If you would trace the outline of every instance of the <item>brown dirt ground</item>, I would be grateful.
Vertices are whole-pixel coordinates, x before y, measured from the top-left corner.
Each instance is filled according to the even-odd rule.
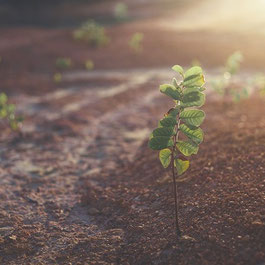
[[[264,37],[254,38],[246,43],[246,36],[211,34],[206,32],[188,33],[156,28],[155,33],[149,20],[114,26],[106,29],[113,40],[109,47],[95,50],[72,40],[70,29],[2,28],[0,48],[2,59],[0,66],[1,89],[11,95],[11,100],[18,103],[19,111],[26,117],[21,134],[12,133],[1,124],[0,152],[0,264],[212,264],[231,264],[262,265],[265,261],[265,212],[264,208],[265,190],[265,168],[264,164],[265,144],[265,99],[255,93],[248,99],[236,104],[229,102],[225,104],[209,92],[207,103],[204,107],[207,117],[203,125],[205,139],[197,156],[192,157],[191,167],[185,176],[187,180],[178,183],[180,198],[180,224],[184,234],[190,236],[177,241],[174,235],[173,200],[170,173],[164,170],[159,163],[157,153],[147,149],[148,134],[156,126],[157,120],[170,108],[170,101],[158,93],[157,87],[166,78],[156,73],[145,76],[145,71],[134,73],[131,68],[172,66],[176,62],[187,65],[195,56],[210,69],[219,65],[229,53],[239,46],[246,51],[251,47],[246,59],[251,67],[261,68],[265,58],[262,52]],[[84,57],[95,60],[96,70],[124,69],[127,76],[112,75],[100,78],[92,74],[83,78],[66,79],[69,75],[83,69]],[[74,68],[64,72],[64,80],[59,84],[54,84],[52,77],[55,71],[54,62],[57,56],[70,56],[74,62]],[[145,34],[144,53],[136,57],[128,48],[127,43],[132,33],[141,29]],[[123,85],[127,88],[116,92],[115,88]]]

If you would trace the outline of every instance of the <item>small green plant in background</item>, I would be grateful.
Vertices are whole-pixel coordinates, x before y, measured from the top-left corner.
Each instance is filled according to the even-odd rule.
[[[94,62],[92,60],[88,60],[85,62],[85,66],[87,70],[93,70],[94,68]]]
[[[261,72],[260,74],[257,74],[254,78],[252,84],[259,92],[261,96],[265,96],[265,74],[264,76]]]
[[[201,66],[201,64],[199,60],[197,59],[193,59],[191,63],[191,66]]]
[[[54,82],[56,83],[60,83],[62,80],[62,74],[60,73],[55,73],[53,77]]]
[[[212,87],[214,90],[216,92],[225,99],[225,97],[231,96],[235,103],[242,99],[247,98],[249,94],[249,85],[251,84],[246,84],[243,88],[239,87],[238,87],[234,84],[233,80],[239,72],[241,64],[243,60],[243,55],[238,50],[231,55],[229,56],[227,60],[224,68],[224,72],[220,78],[217,78],[211,82]]]
[[[173,78],[172,84],[165,84],[160,86],[160,92],[170,97],[174,101],[175,105],[165,114],[163,119],[160,120],[156,129],[151,133],[148,144],[151,149],[155,150],[159,150],[159,158],[163,167],[167,169],[171,164],[173,182],[175,205],[175,219],[177,236],[181,236],[181,231],[178,218],[178,195],[176,181],[177,175],[180,176],[188,169],[190,164],[187,157],[197,153],[199,149],[199,145],[203,140],[203,132],[199,127],[204,120],[205,116],[204,112],[202,110],[194,109],[201,107],[205,102],[204,87],[205,81],[201,67],[196,66],[189,69],[185,72],[181,66],[175,65],[172,69],[180,74],[182,81],[180,82]]]
[[[62,69],[69,69],[72,65],[72,60],[70,58],[60,57],[61,58],[57,58],[55,63],[57,68]]]
[[[82,24],[80,28],[74,31],[73,35],[75,40],[83,41],[90,45],[91,46],[95,47],[99,47],[106,46],[109,42],[110,41],[105,32],[105,28],[94,21],[94,20],[90,20]]]
[[[130,48],[131,48],[134,53],[141,53],[143,50],[143,44],[144,34],[139,32],[134,34],[133,35],[130,40],[129,43]]]
[[[128,7],[125,3],[121,2],[120,2],[116,4],[114,8],[114,17],[115,17],[117,21],[124,21],[128,19]]]
[[[8,98],[6,94],[4,93],[0,93],[0,119],[3,121],[7,122],[12,130],[17,130],[19,129],[19,125],[22,123],[23,119],[22,117],[18,117],[15,113],[16,107],[14,104],[10,104],[8,101]]]

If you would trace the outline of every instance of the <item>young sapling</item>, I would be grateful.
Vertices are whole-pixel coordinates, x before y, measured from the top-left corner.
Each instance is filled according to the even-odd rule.
[[[142,33],[136,32],[138,33],[133,34],[133,35],[130,40],[129,43],[129,45],[132,51],[136,54],[138,54],[142,52],[143,50],[143,44],[144,34]]]
[[[15,131],[19,129],[19,125],[22,123],[23,119],[23,118],[16,115],[16,107],[14,104],[10,104],[7,95],[4,93],[0,93],[0,119],[4,122],[8,123],[11,129]]]
[[[176,233],[178,237],[182,236],[178,216],[179,212],[178,193],[177,189],[176,178],[184,173],[188,169],[190,164],[187,157],[197,153],[199,149],[199,145],[203,140],[203,131],[199,127],[206,116],[202,110],[197,109],[205,103],[205,97],[203,85],[205,84],[203,73],[201,67],[195,66],[189,69],[185,73],[181,66],[175,65],[172,69],[180,74],[182,81],[178,82],[174,77],[172,83],[173,84],[165,84],[160,86],[160,92],[168,96],[173,100],[175,104],[164,116],[164,118],[159,121],[158,126],[151,134],[148,145],[152,150],[159,150],[159,158],[163,167],[166,168],[170,166],[172,171],[173,185],[175,205],[175,217]]]

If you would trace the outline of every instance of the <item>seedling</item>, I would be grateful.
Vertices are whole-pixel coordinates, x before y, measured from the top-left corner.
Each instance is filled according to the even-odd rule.
[[[85,62],[85,66],[87,70],[93,70],[94,68],[94,62],[92,60],[88,60]]]
[[[265,96],[265,74],[264,76],[261,72],[260,74],[257,74],[254,78],[253,82],[253,86],[258,90],[261,96]]]
[[[142,33],[135,33],[130,40],[129,43],[130,48],[136,53],[141,53],[143,51],[143,47],[142,42],[143,42],[144,34]]]
[[[60,73],[55,73],[53,77],[54,82],[56,83],[60,83],[62,80],[62,74]]]
[[[224,68],[224,72],[220,78],[215,79],[212,83],[212,88],[220,95],[225,99],[226,97],[231,96],[235,103],[236,102],[237,102],[244,98],[248,97],[249,91],[249,86],[246,86],[241,89],[238,86],[237,89],[233,83],[233,80],[238,72],[239,72],[241,64],[243,60],[243,58],[242,54],[238,51],[230,55],[227,60]]]
[[[205,103],[204,86],[205,82],[202,70],[199,66],[192,67],[185,72],[181,66],[175,65],[172,69],[180,74],[182,81],[180,82],[173,78],[172,84],[165,84],[160,86],[160,92],[172,98],[175,104],[164,116],[164,118],[159,121],[158,126],[151,134],[148,145],[152,150],[160,150],[159,155],[160,162],[164,168],[171,166],[172,172],[174,194],[175,206],[175,216],[176,232],[177,236],[181,237],[181,232],[178,215],[179,211],[177,186],[176,182],[176,178],[182,175],[189,167],[189,160],[186,158],[197,153],[199,149],[199,145],[203,140],[203,131],[199,128],[205,117],[203,110],[194,109],[194,107],[199,108]]]
[[[128,19],[128,6],[124,3],[120,2],[115,5],[114,11],[114,15],[116,19],[116,20],[120,21],[124,21]]]
[[[104,27],[97,24],[94,20],[90,20],[83,24],[82,24],[80,28],[74,31],[74,39],[78,40],[83,41],[94,47],[101,47],[106,45],[109,43],[109,39],[106,35]]]
[[[11,129],[14,130],[18,130],[19,128],[19,124],[21,124],[24,118],[16,116],[15,111],[16,108],[14,104],[10,104],[8,101],[8,98],[6,94],[4,93],[0,93],[0,119],[8,123]]]
[[[59,57],[61,58],[57,58],[56,61],[56,67],[60,69],[67,69],[71,67],[72,65],[72,60],[69,58]]]

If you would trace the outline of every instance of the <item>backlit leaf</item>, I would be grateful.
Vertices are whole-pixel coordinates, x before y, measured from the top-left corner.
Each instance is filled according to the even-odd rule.
[[[195,106],[199,107],[203,105],[205,101],[205,96],[203,93],[199,92],[197,88],[191,87],[192,88],[187,88],[184,92],[182,101],[181,101],[180,105],[185,108],[186,107],[191,107]]]
[[[197,66],[195,66],[191,68],[185,73],[183,84],[186,87],[199,87],[203,86],[205,82],[201,67]]]
[[[176,124],[176,119],[170,116],[168,116],[159,121],[159,126],[162,127],[174,127]]]
[[[202,142],[203,138],[203,131],[199,128],[194,129],[184,124],[181,124],[179,130],[183,133],[194,142],[197,144],[200,144]]]
[[[200,126],[203,121],[205,117],[205,115],[203,111],[201,110],[187,110],[180,113],[180,118],[185,124],[197,127]]]
[[[173,145],[173,141],[169,137],[165,137],[159,136],[161,137],[154,137],[150,139],[148,144],[149,148],[153,149],[154,150],[160,150],[164,149]]]
[[[165,84],[160,86],[160,92],[161,92],[174,99],[175,100],[179,100],[181,97],[181,95],[179,91],[174,85],[169,84]]]
[[[183,76],[184,75],[184,71],[182,67],[179,65],[174,65],[172,68],[173,70],[177,72]]]
[[[188,156],[192,155],[193,154],[197,154],[199,147],[198,149],[198,145],[190,141],[180,141],[176,144],[178,149],[183,155]]]
[[[152,134],[153,134],[153,137],[162,136],[164,136],[169,137],[173,135],[175,131],[174,132],[174,127],[162,127],[155,129]]]
[[[167,148],[162,150],[159,153],[159,158],[164,168],[167,168],[169,165],[171,161],[171,153],[172,153],[170,149]]]
[[[183,174],[189,167],[189,162],[188,160],[176,159],[175,158],[174,164],[177,170],[177,173],[179,176]]]

